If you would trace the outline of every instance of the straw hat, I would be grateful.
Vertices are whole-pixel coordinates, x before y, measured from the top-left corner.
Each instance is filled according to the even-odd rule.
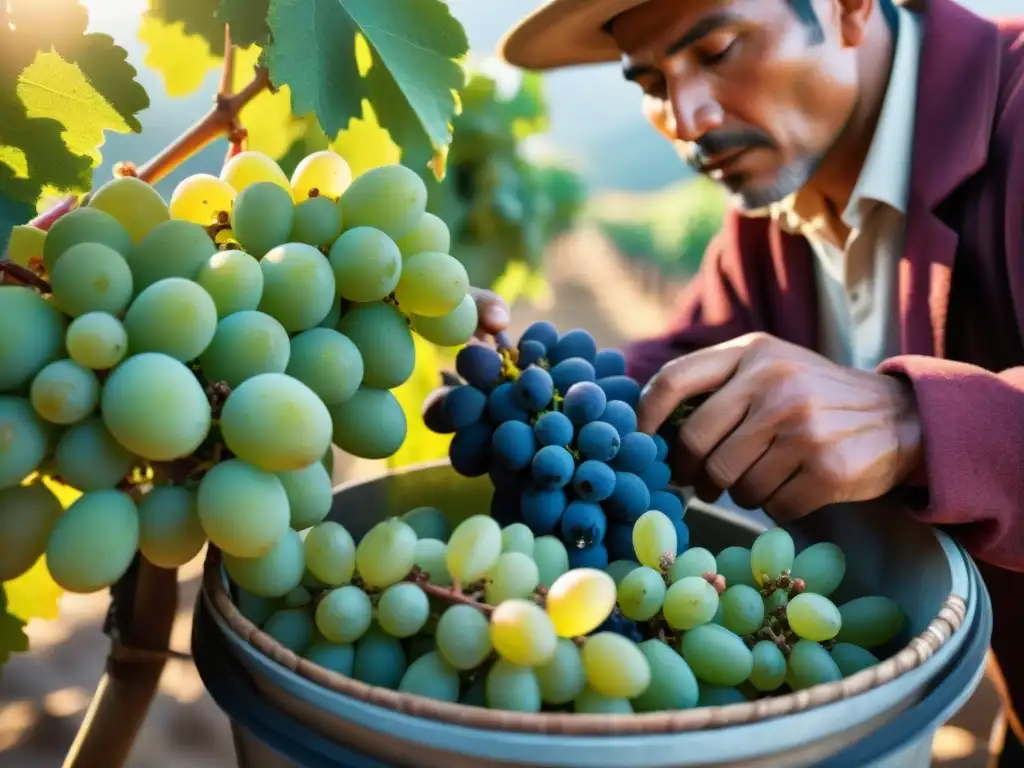
[[[621,53],[613,39],[603,28],[607,23],[621,13],[643,4],[646,0],[549,0],[523,20],[503,38],[498,47],[499,56],[512,65],[531,70],[543,70],[572,65],[618,61]]]

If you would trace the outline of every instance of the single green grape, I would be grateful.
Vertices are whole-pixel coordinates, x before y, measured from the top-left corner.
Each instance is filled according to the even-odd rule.
[[[323,195],[309,198],[295,205],[294,220],[290,239],[294,242],[305,243],[316,247],[331,246],[341,233],[342,227],[341,209],[334,201]]]
[[[231,222],[235,237],[244,250],[257,258],[261,258],[274,248],[288,242],[294,225],[294,207],[289,192],[273,181],[258,181],[241,189],[232,183],[239,192],[232,207]]]
[[[839,609],[842,626],[835,638],[838,642],[849,643],[868,649],[877,648],[895,638],[902,630],[906,622],[906,615],[900,605],[888,597],[880,596],[864,596],[844,603]]]
[[[196,282],[205,289],[214,301],[219,318],[223,319],[234,313],[258,308],[262,297],[264,278],[259,262],[249,254],[237,249],[216,252],[201,266],[195,278]]]
[[[42,252],[44,266],[51,273],[64,253],[73,246],[84,243],[95,243],[109,247],[126,259],[133,248],[131,237],[122,225],[110,214],[92,207],[79,207],[67,213],[56,220],[46,234]]]
[[[464,266],[454,256],[438,252],[422,252],[406,258],[402,265],[401,276],[394,292],[396,300],[404,312],[423,317],[440,317],[454,311],[466,297],[469,286],[468,274]]]
[[[643,565],[656,570],[660,570],[663,557],[667,554],[675,556],[677,545],[677,536],[675,528],[671,520],[663,513],[657,510],[649,510],[639,517],[633,527],[632,540],[638,561]]]
[[[437,317],[411,316],[410,323],[413,330],[428,341],[439,346],[448,347],[460,346],[472,338],[479,324],[478,310],[475,298],[468,293],[453,310]]]
[[[295,530],[301,531],[321,522],[330,512],[333,502],[333,489],[330,476],[321,462],[316,462],[303,469],[277,473],[278,478],[281,482],[288,498],[290,514],[290,525]]]
[[[95,411],[99,403],[100,395],[100,384],[95,372],[71,360],[61,360],[49,364],[39,372],[33,381],[30,390],[30,400],[37,413],[49,422],[66,426],[80,422]]]
[[[264,182],[270,182],[291,193],[291,185],[288,178],[277,163],[267,155],[253,150],[246,150],[234,156],[223,167],[220,174],[220,178],[232,186],[236,191],[240,192],[250,186]]]
[[[490,629],[487,619],[480,611],[468,605],[457,604],[446,608],[439,619],[434,635],[438,652],[453,667],[460,670],[474,670],[483,663],[492,651]]]
[[[303,654],[314,637],[314,623],[309,613],[303,609],[284,609],[275,612],[267,620],[263,628],[266,633],[286,648],[297,654]]]
[[[391,585],[381,594],[377,606],[377,620],[384,631],[398,638],[408,638],[419,632],[429,619],[430,609],[428,598],[420,586],[407,582],[400,582]]]
[[[378,523],[365,534],[356,548],[356,568],[365,583],[372,587],[382,588],[404,579],[413,568],[415,557],[416,534],[411,527],[395,518],[390,518]]]
[[[787,605],[787,616],[790,627],[797,635],[804,639],[820,642],[832,639],[838,634],[842,625],[842,618],[839,610],[828,598],[821,595],[805,592],[790,599]]]
[[[191,221],[171,220],[158,225],[134,248],[128,257],[128,261],[134,281],[134,291],[139,293],[159,281],[170,278],[181,278],[194,281],[203,268],[217,252],[217,246],[202,226]]]
[[[321,459],[331,443],[332,421],[328,409],[308,387],[292,377],[279,373],[262,373],[246,380],[229,394],[221,411],[220,426],[225,443],[235,455],[269,472],[292,471],[302,469]]]
[[[121,254],[105,245],[87,242],[72,246],[64,252],[50,275],[54,301],[68,316],[77,317],[92,312],[105,312],[115,316],[124,311],[133,296],[133,272]]]
[[[741,636],[753,634],[761,627],[765,616],[765,609],[764,602],[759,592],[755,589],[746,585],[738,584],[727,588],[719,597],[722,608],[722,626]]]
[[[415,228],[426,212],[427,190],[424,182],[416,172],[402,165],[394,164],[370,169],[353,180],[340,199],[345,225],[348,229],[364,226],[377,228],[393,239],[400,239]]]
[[[804,580],[805,591],[827,597],[833,593],[841,583],[846,571],[846,560],[842,549],[832,542],[820,542],[808,547],[795,556],[792,571],[793,578]]]
[[[113,490],[87,492],[79,497],[54,523],[45,552],[47,567],[54,581],[67,592],[91,593],[110,586],[126,572],[136,553],[139,541],[139,521],[136,505],[127,494]]]
[[[534,668],[540,690],[541,698],[544,703],[558,706],[567,704],[577,698],[583,691],[586,679],[580,650],[572,640],[559,637],[554,655],[546,663]]]
[[[696,706],[699,694],[699,686],[695,676],[687,663],[674,649],[657,639],[649,639],[640,643],[638,647],[646,658],[651,670],[651,678],[650,683],[643,693],[633,699],[632,705],[636,711],[643,712],[689,709]]]
[[[520,552],[529,557],[533,557],[535,548],[535,540],[533,532],[529,527],[522,523],[513,523],[502,528],[502,552]]]
[[[531,557],[520,552],[502,552],[485,575],[485,599],[488,604],[496,605],[508,599],[529,597],[539,584],[539,571]]]
[[[164,354],[146,353],[132,356],[115,368],[105,382],[101,396],[101,410],[105,426],[119,443],[134,454],[155,461],[167,461],[190,456],[207,437],[211,424],[211,410],[206,394],[193,373],[180,362]]]
[[[540,686],[534,670],[529,667],[514,664],[505,659],[498,659],[487,672],[485,683],[485,693],[487,705],[490,709],[523,712],[540,712],[542,700]]]
[[[833,659],[845,678],[879,663],[879,659],[869,651],[851,643],[835,643],[830,652]]]
[[[153,352],[165,354],[186,364],[200,357],[213,340],[217,327],[217,310],[212,298],[197,284],[181,277],[171,277],[152,284],[141,292],[128,309],[123,322],[128,335],[131,353]]]
[[[401,641],[387,634],[377,624],[372,624],[356,644],[352,675],[357,680],[372,685],[393,690],[397,689],[406,671],[408,662],[405,650]]]
[[[454,530],[449,538],[446,556],[448,570],[454,580],[461,584],[468,584],[481,578],[494,565],[501,553],[502,542],[500,526],[492,517],[481,515],[474,515],[463,520]]]
[[[329,413],[333,422],[332,442],[341,450],[353,455],[370,459],[381,459],[391,456],[402,446],[409,428],[403,407],[391,391],[361,385],[352,396],[343,402],[329,407]]]
[[[415,346],[412,334],[404,317],[395,307],[380,301],[356,306],[345,313],[338,325],[338,331],[350,340],[359,351],[363,365],[362,384],[379,389],[392,389],[406,382],[412,374],[415,364]]]
[[[751,559],[751,551],[745,547],[733,546],[722,550],[716,557],[717,573],[725,578],[727,586],[742,584],[753,587],[758,587],[752,574]]]
[[[67,330],[66,344],[69,357],[77,363],[93,370],[106,370],[114,368],[125,357],[128,347],[128,337],[123,325],[118,319],[104,312],[89,312],[78,317],[72,321]]]
[[[623,580],[629,573],[638,568],[645,567],[633,560],[621,559],[610,562],[605,569],[613,579],[618,587]]]
[[[5,333],[3,343],[0,347],[0,393],[19,391],[25,386],[49,363],[64,357],[65,320],[59,310],[33,290],[22,286],[0,285],[0,328],[9,329],[17,328],[19,333]]]
[[[0,581],[12,580],[29,570],[46,550],[54,524],[63,512],[60,502],[49,488],[42,482],[26,486],[20,485],[0,490]]]
[[[108,213],[119,222],[131,238],[132,242],[138,243],[157,226],[170,219],[169,207],[154,187],[138,178],[130,176],[113,178],[92,192],[88,205],[92,208]]]
[[[420,538],[416,541],[414,562],[423,572],[427,574],[429,583],[439,586],[446,587],[451,586],[452,580],[447,568],[446,561],[447,546],[443,541],[427,538]]]
[[[762,585],[775,580],[784,571],[792,571],[795,555],[795,547],[792,539],[788,532],[781,528],[774,528],[766,531],[758,536],[751,548],[751,572],[757,584]]]
[[[633,705],[629,699],[609,697],[597,692],[591,688],[587,687],[580,694],[573,703],[573,711],[577,714],[625,715],[634,714]]]
[[[346,585],[329,591],[319,602],[315,614],[316,627],[325,638],[334,643],[351,643],[357,641],[369,628],[372,617],[372,606],[369,598],[362,589],[353,585]]]
[[[398,687],[400,692],[418,695],[442,701],[457,702],[459,697],[460,681],[458,674],[437,652],[429,652],[412,662],[406,670]]]
[[[316,196],[325,196],[335,199],[341,196],[351,183],[352,173],[347,161],[340,155],[330,150],[321,150],[308,155],[297,164],[289,181],[296,204]]]
[[[199,358],[203,374],[208,382],[223,382],[233,389],[254,376],[264,373],[285,373],[289,363],[291,344],[287,331],[272,317],[259,311],[245,310],[229,315],[218,322],[212,341]]]
[[[266,554],[253,558],[243,558],[224,554],[225,569],[233,581],[254,594],[265,597],[276,598],[284,596],[301,584],[305,570],[303,544],[301,537],[297,532],[287,529],[284,534]]]
[[[341,644],[326,642],[317,642],[307,648],[304,655],[310,661],[332,671],[347,677],[352,677],[355,657],[355,647],[351,644]]]
[[[551,585],[546,600],[546,610],[559,637],[573,637],[587,635],[603,623],[613,612],[617,597],[617,589],[611,577],[603,571],[591,568],[575,568],[566,572]]]
[[[276,476],[239,459],[230,459],[213,466],[199,482],[197,501],[199,521],[210,540],[225,553],[241,558],[255,558],[266,554],[279,543],[289,528],[289,511],[287,495],[281,482]]]
[[[307,569],[319,580],[328,586],[341,586],[350,582],[355,570],[355,544],[351,535],[341,524],[333,521],[326,521],[313,526],[306,535],[303,543]]]
[[[663,611],[666,622],[674,629],[683,630],[691,630],[712,621],[718,609],[720,599],[715,587],[701,577],[686,577],[670,585],[665,595]]]
[[[684,634],[681,645],[682,655],[700,681],[722,686],[735,686],[745,681],[749,676],[753,668],[753,658],[750,650],[739,636],[716,624],[708,623],[696,627]]]
[[[586,638],[581,654],[587,685],[596,692],[608,697],[632,699],[641,695],[649,687],[652,675],[650,663],[645,655],[636,644],[627,638],[613,632],[598,632]]]
[[[334,274],[326,257],[313,246],[302,243],[284,243],[269,250],[260,261],[264,282],[259,309],[275,318],[291,333],[300,332],[318,326],[330,312],[336,295]]]
[[[171,569],[181,567],[193,559],[201,550],[206,543],[206,535],[198,517],[197,492],[182,486],[157,485],[144,495],[138,503],[139,527],[139,550],[148,561],[159,567]]]
[[[53,427],[41,419],[27,399],[13,397],[0,396],[0,434],[3,438],[0,442],[0,489],[17,486],[39,466],[48,452],[53,438]]]
[[[550,660],[554,654],[557,646],[557,637],[552,621],[542,608],[532,601],[515,599],[505,601],[495,608],[491,616],[490,631],[493,648],[501,657],[517,665],[532,667],[540,666]]]
[[[749,679],[756,689],[763,692],[775,691],[783,685],[785,681],[787,668],[787,661],[781,650],[772,642],[768,640],[761,640],[755,644],[751,651],[753,659],[753,666]]]
[[[668,571],[668,577],[671,584],[687,576],[702,577],[707,573],[718,574],[718,567],[715,556],[708,550],[700,547],[692,547],[678,555]],[[727,579],[727,585],[732,585]]]
[[[659,572],[645,566],[641,566],[630,571],[619,583],[617,592],[619,608],[626,618],[636,621],[649,621],[661,610],[666,596],[666,586],[663,577]]]
[[[403,257],[408,258],[415,254],[423,252],[436,252],[449,253],[451,245],[451,236],[447,225],[442,219],[434,214],[427,212],[421,217],[416,225],[396,242]]]
[[[442,511],[434,507],[428,506],[420,506],[409,510],[400,516],[403,521],[410,525],[421,539],[435,539],[443,542],[447,542],[451,533],[451,526]]]
[[[352,397],[363,382],[364,374],[363,358],[357,346],[343,334],[328,328],[312,328],[291,338],[291,350],[286,373],[304,383],[328,406],[337,405]]]
[[[800,640],[793,647],[788,658],[788,670],[792,679],[796,684],[796,689],[801,689],[828,682],[834,682],[842,678],[842,674],[829,652],[818,643],[808,640]]]
[[[396,243],[383,232],[377,229],[363,226],[349,229],[334,241],[329,252],[329,261],[333,271],[339,296],[350,301],[364,303],[382,300],[395,291],[402,273],[402,256]]]

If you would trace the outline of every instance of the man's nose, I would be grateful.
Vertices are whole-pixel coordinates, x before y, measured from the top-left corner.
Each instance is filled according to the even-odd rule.
[[[675,139],[686,142],[695,142],[708,132],[721,127],[724,115],[721,107],[709,91],[706,86],[699,82],[677,83],[670,93],[670,97]]]

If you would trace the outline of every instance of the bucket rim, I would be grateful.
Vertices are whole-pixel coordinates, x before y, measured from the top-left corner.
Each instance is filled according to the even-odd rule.
[[[891,682],[926,664],[962,627],[968,614],[967,596],[951,592],[926,628],[892,656],[871,667],[834,682],[820,684],[796,692],[735,704],[658,712],[608,715],[510,712],[441,701],[370,685],[336,673],[292,652],[243,616],[230,596],[227,575],[223,567],[221,552],[211,543],[204,566],[203,587],[208,604],[234,633],[264,656],[302,678],[335,693],[407,715],[478,729],[569,736],[616,736],[697,731],[749,724],[814,709],[862,694]],[[701,503],[701,512],[729,519],[743,520],[733,511]],[[388,474],[401,474],[448,464],[443,460],[404,467]],[[334,493],[372,481],[354,480],[334,486]],[[966,558],[962,548],[939,537],[940,544]]]

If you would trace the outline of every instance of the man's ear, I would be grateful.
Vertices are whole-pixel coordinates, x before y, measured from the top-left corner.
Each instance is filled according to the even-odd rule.
[[[841,43],[847,47],[858,47],[863,41],[869,19],[877,9],[878,0],[834,0],[838,7],[840,19]]]

